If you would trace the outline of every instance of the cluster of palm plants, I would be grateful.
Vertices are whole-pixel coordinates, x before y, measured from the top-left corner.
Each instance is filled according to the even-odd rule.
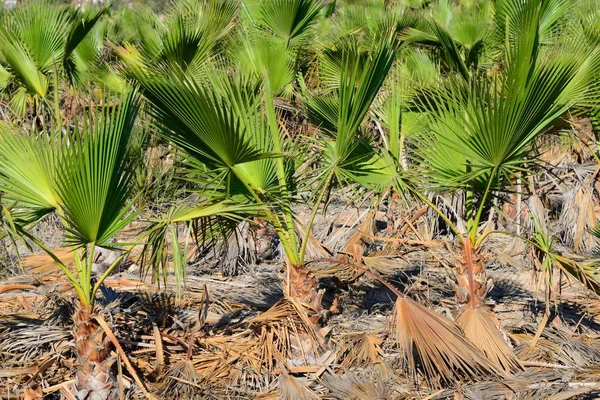
[[[600,93],[600,33],[590,17],[594,1],[573,5],[565,0],[384,1],[258,0],[177,0],[160,17],[144,7],[120,10],[71,8],[34,1],[0,14],[0,107],[4,121],[0,127],[0,182],[4,236],[40,247],[53,258],[70,281],[79,299],[74,331],[78,361],[74,391],[79,398],[110,398],[115,388],[108,361],[109,341],[96,319],[95,297],[103,282],[135,244],[143,244],[143,258],[156,281],[173,273],[181,289],[185,290],[186,248],[181,246],[182,225],[200,248],[214,246],[239,232],[240,223],[270,225],[278,239],[286,272],[282,284],[284,296],[307,312],[313,325],[325,316],[322,290],[309,262],[322,260],[348,266],[384,282],[398,295],[390,334],[414,371],[422,371],[433,384],[448,384],[466,375],[511,373],[522,367],[496,325],[486,298],[491,287],[486,271],[488,244],[498,235],[513,236],[530,248],[534,265],[545,274],[548,289],[553,287],[552,271],[559,269],[595,292],[600,292],[595,265],[573,261],[558,252],[546,215],[531,205],[544,203],[535,191],[537,176],[553,169],[544,157],[547,146],[575,117],[596,118]],[[456,297],[463,306],[455,323],[423,307],[393,287],[362,259],[363,247],[337,253],[317,242],[312,230],[319,213],[328,216],[328,207],[337,196],[352,202],[369,202],[373,213],[384,203],[403,214],[426,205],[425,217],[435,222],[435,234],[451,243]],[[31,229],[51,214],[59,216],[76,265],[66,265]],[[171,161],[172,180],[144,174],[143,160],[157,162],[157,152]],[[92,266],[99,247],[123,251],[104,273],[95,274]],[[137,243],[119,243],[119,233],[136,218],[146,223]],[[164,198],[144,198],[135,191],[152,180]],[[303,221],[296,210],[306,204],[310,211]],[[396,240],[403,232],[387,231]]]

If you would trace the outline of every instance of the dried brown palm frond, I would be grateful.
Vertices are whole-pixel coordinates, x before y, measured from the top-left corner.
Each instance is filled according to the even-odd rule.
[[[595,203],[594,187],[595,175],[594,171],[597,166],[591,166],[591,171],[583,172],[584,176],[582,181],[576,180],[570,187],[565,189],[562,194],[564,202],[561,208],[561,213],[558,222],[558,226],[564,243],[572,247],[574,252],[588,252],[592,250],[598,241],[588,232],[595,227],[597,222],[596,214],[594,209]]]
[[[188,267],[191,268],[209,271],[216,269],[220,271],[226,276],[234,276],[247,271],[249,265],[256,263],[258,259],[258,255],[256,249],[255,237],[248,221],[243,221],[228,232],[223,235],[218,236],[208,243],[203,243],[201,247],[195,246],[195,254]]]
[[[204,383],[218,384],[229,383],[235,385],[246,383],[257,385],[255,381],[261,379],[260,374],[269,368],[262,363],[258,355],[259,340],[245,333],[229,336],[222,336],[210,337],[202,340],[198,353],[192,356],[191,361],[196,372],[201,378]]]
[[[356,227],[354,232],[347,241],[344,245],[344,249],[346,253],[351,253],[355,252],[356,246],[363,246],[365,240],[368,241],[368,237],[374,235],[375,231],[375,215],[373,211],[370,211],[366,216],[362,223]]]
[[[315,236],[312,232],[308,236],[308,241],[306,249],[306,260],[314,260],[326,258],[331,256],[331,254],[319,240]],[[306,232],[304,226],[300,223],[295,223],[295,230],[298,237],[305,237]]]
[[[190,360],[184,359],[176,361],[165,376],[166,385],[162,393],[163,397],[187,399],[203,399],[208,397],[206,395],[209,388],[203,385],[199,375],[196,371]]]
[[[513,333],[513,337],[518,341],[519,345],[515,348],[515,352],[522,361],[547,363],[576,368],[589,368],[600,362],[600,347],[595,340],[586,340],[586,336],[574,336],[559,330],[553,327],[548,327],[543,330],[539,339],[534,347],[529,344],[534,340],[537,327],[527,325],[522,327],[523,333]]]
[[[383,275],[392,275],[400,271],[405,270],[409,267],[409,263],[401,258],[388,255],[374,255],[370,256],[365,256],[361,258],[365,266],[371,270]]]
[[[277,380],[282,367],[293,371],[297,368],[318,365],[321,360],[321,353],[325,346],[325,341],[316,330],[303,304],[294,299],[284,298],[266,312],[233,327],[236,331],[225,330],[222,334],[209,336],[198,333],[195,340],[186,342],[187,354],[170,355],[172,358],[188,360],[197,375],[195,382],[204,387],[223,386],[242,387],[268,393]]]
[[[519,399],[524,400],[546,400],[563,391],[568,390],[568,385],[563,381],[564,373],[559,371],[532,369],[528,369],[507,379],[497,380],[488,380],[472,383],[462,383],[458,398],[473,400]],[[427,399],[453,399],[458,392],[454,389],[450,389],[439,392],[435,392]]]
[[[325,373],[321,379],[322,384],[329,390],[329,395],[337,399],[344,400],[370,400],[393,399],[402,398],[400,393],[392,393],[391,385],[379,376],[368,377],[359,375],[351,371],[345,371],[344,375],[337,375],[330,373]]]
[[[488,310],[481,306],[479,307],[467,307],[460,316],[456,320],[457,324],[462,328],[467,338],[490,360],[499,368],[508,373],[519,371],[523,368],[521,364],[503,338],[500,331]]]
[[[390,323],[390,333],[402,354],[405,362],[414,378],[421,371],[430,385],[436,387],[454,383],[458,380],[473,379],[484,376],[495,375],[503,375],[499,368],[486,358],[463,334],[458,326],[454,322],[439,315],[411,299],[404,297],[399,297],[396,302]]]
[[[39,319],[20,318],[16,321],[12,321],[7,317],[0,324],[0,352],[18,354],[21,356],[29,356],[34,359],[42,355],[42,352],[50,350],[57,352],[63,349],[72,338],[72,334],[69,329],[62,326],[46,325],[42,324]]]
[[[347,335],[341,345],[341,366],[346,368],[357,367],[364,367],[373,364],[383,365],[382,354],[383,356],[383,351],[381,347],[383,340],[377,333],[370,333],[366,332],[357,334]]]
[[[279,379],[279,385],[280,397],[281,399],[298,400],[319,400],[320,398],[317,394],[313,393],[309,388],[298,379],[291,376],[289,374],[283,366],[281,372]]]
[[[261,338],[265,338],[265,332],[272,332],[279,343],[279,352],[282,354],[292,358],[291,361],[298,365],[317,360],[320,356],[320,351],[325,345],[325,341],[317,331],[313,319],[307,312],[307,310],[315,312],[305,305],[293,298],[283,298],[269,310],[253,318],[248,321],[250,328],[256,331],[258,327],[262,328]],[[270,348],[268,340],[265,344],[265,349]]]

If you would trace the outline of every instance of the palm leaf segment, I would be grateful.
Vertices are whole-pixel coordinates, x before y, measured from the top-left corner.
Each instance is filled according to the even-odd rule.
[[[153,106],[152,113],[165,129],[165,136],[180,146],[195,160],[206,166],[224,182],[226,195],[245,194],[249,195],[248,189],[260,193],[268,192],[276,183],[272,162],[267,161],[273,148],[273,141],[264,116],[261,112],[262,103],[259,96],[259,86],[241,77],[229,77],[215,73],[209,82],[199,83],[192,79],[181,78],[172,73],[167,72],[156,75],[139,77],[146,96]]]
[[[123,98],[119,104],[105,105],[97,115],[90,114],[85,117],[83,127],[76,133],[74,142],[65,149],[58,171],[57,186],[57,193],[60,200],[60,206],[69,232],[68,239],[71,245],[84,245],[90,243],[101,245],[107,245],[111,239],[131,221],[135,214],[129,213],[133,204],[130,200],[134,175],[131,171],[128,150],[128,146],[137,113],[137,106],[135,102],[135,92],[132,91]]]
[[[104,246],[133,216],[124,217],[130,211],[131,180],[133,176],[129,171],[127,147],[136,115],[135,92],[126,95],[119,105],[102,106],[98,115],[86,114],[82,126],[66,138],[60,132],[38,136],[28,135],[6,125],[0,126],[0,165],[1,187],[5,195],[5,202],[11,204],[13,214],[21,217],[23,221],[34,221],[57,209],[63,218],[69,234],[69,244],[79,246],[94,242]]]
[[[297,75],[305,65],[305,60],[309,57],[307,53],[308,44],[314,33],[314,27],[319,19],[323,3],[318,0],[277,0],[269,2],[261,1],[245,1],[238,30],[232,41],[231,58],[244,74],[262,77],[266,70],[272,91],[278,95],[291,97],[294,88],[293,84]]]

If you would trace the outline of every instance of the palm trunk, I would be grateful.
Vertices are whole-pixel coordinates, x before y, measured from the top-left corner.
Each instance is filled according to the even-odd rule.
[[[73,393],[78,400],[112,400],[117,398],[116,381],[110,370],[113,360],[108,357],[110,350],[110,342],[102,329],[93,318],[93,311],[81,306],[74,314],[74,330],[73,335],[75,340],[77,359],[75,381],[73,385]]]
[[[289,296],[297,299],[309,305],[318,313],[322,310],[322,299],[323,293],[319,292],[316,278],[305,265],[288,265],[289,275],[289,283],[288,281]]]
[[[487,284],[486,273],[482,257],[478,248],[472,247],[470,238],[465,238],[462,246],[462,254],[459,258],[456,267],[456,277],[458,285],[455,289],[459,301],[465,303],[470,303],[473,307],[482,303],[487,292]]]

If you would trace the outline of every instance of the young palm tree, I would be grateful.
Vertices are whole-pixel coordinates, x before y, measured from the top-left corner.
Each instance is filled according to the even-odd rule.
[[[135,92],[130,92],[117,104],[108,102],[85,114],[81,125],[65,138],[60,129],[47,136],[28,135],[6,125],[0,126],[0,173],[1,187],[4,193],[4,216],[16,234],[32,241],[51,256],[69,280],[77,294],[78,303],[73,317],[74,323],[73,335],[77,353],[76,374],[73,390],[77,398],[108,399],[115,395],[115,382],[110,370],[112,361],[108,359],[110,342],[94,318],[96,294],[103,282],[122,259],[127,250],[125,244],[113,243],[112,239],[137,215],[132,210],[132,174],[129,167],[128,146],[137,112]],[[75,261],[74,272],[27,229],[34,223],[54,211],[59,215],[66,231],[65,242],[72,247]],[[100,276],[93,277],[92,266],[96,247],[125,250]]]
[[[38,2],[27,3],[0,15],[0,95],[9,101],[10,108],[20,119],[26,115],[28,104],[33,110],[33,114],[37,115],[44,110],[52,110],[58,118],[60,114],[58,92],[60,84],[65,80],[72,86],[80,86],[87,84],[89,71],[96,60],[99,49],[99,41],[84,42],[106,9],[82,11],[68,7],[57,6],[43,0]]]
[[[466,83],[457,81],[425,98],[422,105],[425,110],[430,131],[419,138],[416,152],[429,188],[435,188],[439,191],[464,192],[466,196],[465,214],[466,232],[462,233],[444,216],[452,229],[458,234],[463,250],[463,264],[459,269],[459,286],[468,290],[465,294],[474,305],[479,303],[486,291],[486,281],[478,251],[488,232],[480,235],[480,222],[492,203],[493,197],[512,190],[513,177],[530,171],[536,161],[533,146],[537,138],[551,128],[554,122],[570,107],[584,99],[595,98],[593,86],[587,85],[597,72],[599,57],[598,49],[592,49],[587,56],[570,58],[566,54],[586,54],[585,50],[572,43],[570,48],[543,48],[538,40],[541,27],[541,15],[538,1],[513,1],[520,18],[509,28],[513,31],[506,53],[506,68],[498,78],[490,82],[481,79]]]
[[[117,53],[125,65],[131,68],[151,68],[160,65],[167,65],[173,69],[178,69],[181,74],[201,76],[207,68],[208,60],[217,52],[218,44],[226,38],[233,26],[233,19],[238,9],[238,2],[234,0],[221,1],[211,0],[181,0],[174,3],[165,18],[161,19],[149,10],[144,8],[136,10],[137,16],[133,22],[138,34],[135,38],[137,42],[125,42],[122,47],[116,47]]]
[[[153,114],[164,128],[162,136],[184,150],[190,168],[196,182],[203,184],[201,196],[211,200],[198,209],[205,208],[207,204],[237,203],[258,211],[258,215],[274,227],[284,248],[288,273],[286,294],[306,301],[316,309],[320,309],[320,298],[316,289],[316,282],[304,265],[311,227],[323,199],[334,177],[342,182],[346,173],[365,182],[374,180],[378,182],[385,178],[369,174],[376,155],[364,140],[356,140],[359,128],[393,61],[396,42],[393,33],[384,38],[368,60],[356,58],[350,52],[345,58],[339,97],[340,109],[329,115],[340,128],[323,139],[323,159],[329,162],[317,179],[320,183],[311,215],[300,241],[296,236],[297,226],[291,204],[297,200],[297,187],[303,183],[294,175],[293,144],[282,132],[278,120],[269,79],[266,70],[262,83],[253,76],[229,76],[224,72],[216,71],[201,81],[183,77],[171,68],[150,73],[143,69],[135,70],[136,76],[153,108]],[[181,221],[199,214],[182,212],[175,218],[170,218],[170,222]],[[332,103],[327,99],[313,98],[314,109]],[[227,209],[209,209],[226,214]]]
[[[472,328],[474,319],[480,319],[479,327],[488,324],[483,313],[475,310],[482,303],[488,290],[482,246],[494,231],[481,226],[485,216],[494,205],[493,201],[512,191],[515,177],[532,173],[537,164],[536,140],[552,128],[554,124],[572,105],[597,101],[597,89],[591,84],[597,75],[600,59],[600,51],[571,40],[565,45],[543,46],[539,39],[543,27],[541,2],[535,0],[506,0],[501,4],[512,17],[508,18],[505,68],[497,77],[450,81],[446,88],[430,91],[419,100],[427,122],[427,131],[418,137],[414,151],[421,179],[420,189],[412,191],[435,210],[457,236],[461,250],[456,262],[457,296],[471,305],[458,320],[473,341],[481,337],[481,332]],[[456,216],[447,215],[439,209],[423,194],[428,192],[464,194],[465,198],[464,212]],[[483,350],[493,359],[500,353],[484,343],[480,341]],[[464,220],[467,226],[462,231],[452,220]],[[504,369],[513,369],[501,360]],[[575,276],[581,278],[581,273],[574,271]]]

